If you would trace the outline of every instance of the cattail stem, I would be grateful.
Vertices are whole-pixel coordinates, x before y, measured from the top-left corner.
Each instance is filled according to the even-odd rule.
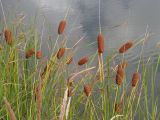
[[[4,102],[7,110],[9,114],[10,119],[13,120],[17,120],[14,112],[13,109],[12,109],[10,104],[6,98],[7,97],[2,98],[4,99]]]
[[[71,97],[69,97],[68,100],[68,102],[66,110],[66,120],[68,120],[69,109],[70,109]]]
[[[7,28],[7,25],[6,18],[3,6],[2,1],[3,0],[0,0],[1,7],[3,15],[4,22],[5,24],[5,28]]]

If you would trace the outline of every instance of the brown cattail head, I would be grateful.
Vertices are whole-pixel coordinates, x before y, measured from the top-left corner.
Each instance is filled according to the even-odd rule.
[[[32,57],[32,56],[35,52],[34,48],[31,49],[26,52],[26,58],[28,58]]]
[[[133,46],[133,42],[131,41],[129,41],[127,42],[120,47],[119,49],[119,53],[124,53],[125,52]]]
[[[84,93],[85,93],[87,97],[91,95],[92,88],[91,87],[88,83],[87,85],[84,85]]]
[[[140,78],[140,74],[137,72],[136,71],[133,75],[132,80],[132,87],[135,87],[137,84]]]
[[[121,65],[118,65],[118,67],[116,77],[116,83],[117,85],[121,85],[123,81],[125,74],[125,72]]]
[[[62,34],[64,31],[66,26],[66,22],[67,21],[63,20],[59,23],[58,32],[58,34]]]
[[[4,32],[4,36],[7,43],[7,44],[11,45],[12,43],[12,33],[9,29],[5,29]]]
[[[60,48],[57,54],[57,58],[59,59],[63,56],[65,52],[65,48]]]
[[[40,49],[38,52],[37,50],[36,57],[38,59],[40,59],[42,56],[42,51]]]
[[[73,57],[71,57],[68,59],[67,60],[66,64],[68,64],[68,65],[73,61]]]
[[[123,104],[119,103],[117,104],[116,102],[115,107],[115,111],[116,113],[120,113],[122,105]]]
[[[98,42],[98,51],[99,53],[103,53],[104,51],[104,36],[102,34],[98,34],[97,40]]]
[[[86,64],[88,61],[89,60],[88,57],[84,56],[86,57],[82,57],[78,62],[78,66],[79,64],[80,66]]]

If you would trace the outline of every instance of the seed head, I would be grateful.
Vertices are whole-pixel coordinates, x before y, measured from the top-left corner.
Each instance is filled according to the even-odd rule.
[[[32,57],[32,56],[35,52],[34,48],[31,49],[26,52],[26,58],[28,58]]]
[[[97,40],[98,44],[98,51],[99,53],[103,53],[104,51],[104,36],[102,34],[98,34]]]
[[[67,21],[63,20],[59,23],[58,32],[58,34],[62,34],[64,31],[66,26],[66,22]]]
[[[42,51],[40,49],[38,52],[37,50],[36,57],[38,59],[40,59],[42,56]]]
[[[120,47],[119,49],[119,53],[123,53],[130,49],[133,45],[133,42],[131,41],[129,41],[127,42]]]
[[[57,54],[57,58],[59,59],[63,56],[65,52],[65,48],[60,48]]]
[[[123,81],[125,74],[124,70],[121,65],[118,65],[118,67],[116,77],[116,83],[117,85],[121,85],[123,82]]]
[[[86,64],[88,61],[88,57],[83,57],[78,61],[78,65],[81,65],[79,66]]]
[[[85,93],[87,97],[91,95],[91,91],[92,89],[90,85],[88,84],[89,85],[84,85],[84,93]]]
[[[140,78],[140,74],[137,72],[136,71],[133,75],[132,80],[132,87],[135,87],[137,84]]]
[[[12,43],[12,33],[9,29],[5,29],[4,32],[4,36],[6,41],[8,45],[11,45]]]

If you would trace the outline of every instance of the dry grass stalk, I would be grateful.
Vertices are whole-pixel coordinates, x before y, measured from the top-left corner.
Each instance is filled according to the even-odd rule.
[[[104,51],[104,36],[102,34],[98,34],[97,40],[98,44],[98,51],[99,53],[103,53]]]
[[[38,59],[42,58],[42,51],[40,49],[38,52],[37,50],[36,57]]]
[[[61,107],[60,115],[59,116],[59,120],[64,120],[64,117],[66,109],[67,102],[68,94],[68,86],[65,91],[63,101]]]
[[[124,75],[125,77],[125,72],[121,65],[118,65],[118,67],[116,77],[116,83],[117,85],[121,85],[123,83]]]
[[[65,52],[65,48],[60,48],[57,54],[57,58],[59,59],[63,56]]]
[[[7,43],[7,44],[11,45],[12,43],[12,38],[13,40],[12,36],[12,32],[8,29],[5,29],[4,32],[4,36]]]
[[[26,58],[28,58],[32,57],[32,56],[35,52],[34,48],[31,49],[26,52]]]
[[[10,104],[6,98],[4,96],[4,102],[7,110],[9,114],[10,119],[12,120],[16,120],[16,117],[14,112],[13,109],[12,109]]]
[[[137,72],[136,71],[133,75],[132,80],[132,87],[135,87],[137,84],[140,78],[140,74]]]
[[[119,49],[119,53],[123,53],[130,49],[133,45],[133,42],[131,41],[129,41],[127,42],[120,47]]]
[[[67,21],[63,20],[59,23],[58,32],[58,34],[62,34],[64,31],[66,26],[66,22]]]
[[[42,94],[41,83],[41,79],[37,87],[36,88],[35,94],[36,96],[37,112],[37,120],[41,120],[41,116],[42,104]]]
[[[89,97],[91,94],[92,89],[91,85],[87,84],[89,85],[84,85],[84,92],[87,97]]]
[[[88,57],[83,57],[78,61],[78,65],[81,65],[79,66],[86,64],[88,61],[89,60]]]

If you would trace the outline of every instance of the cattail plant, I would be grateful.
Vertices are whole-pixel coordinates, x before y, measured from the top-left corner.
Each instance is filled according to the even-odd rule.
[[[73,62],[73,57],[71,57],[67,59],[66,64],[69,64],[67,65],[71,64],[72,60]]]
[[[37,50],[36,57],[38,59],[42,58],[42,51],[40,49],[38,52]]]
[[[89,60],[88,57],[84,56],[86,57],[82,57],[78,62],[78,66],[79,64],[80,66],[86,64],[88,61]]]
[[[101,55],[104,51],[104,38],[103,34],[98,34],[97,40],[98,44],[98,51]]]
[[[63,33],[65,29],[66,25],[66,21],[64,20],[63,20],[59,23],[58,32],[59,35]]]
[[[16,117],[14,112],[10,104],[6,98],[4,96],[4,102],[7,110],[9,114],[10,119],[12,120],[16,120]]]
[[[123,53],[127,51],[133,46],[133,42],[131,41],[129,41],[127,42],[120,47],[119,49],[119,53]]]
[[[121,65],[118,65],[118,67],[116,77],[116,83],[117,85],[121,85],[123,81],[125,74],[125,72]]]
[[[116,113],[120,113],[121,111],[122,103],[116,103],[115,106],[115,111]]]
[[[91,94],[92,89],[91,85],[87,84],[88,85],[84,85],[84,92],[87,97],[89,97]]]
[[[135,87],[137,84],[140,78],[140,74],[137,72],[136,71],[133,75],[132,80],[132,87]]]
[[[7,44],[10,45],[12,44],[12,38],[13,40],[12,36],[12,32],[8,29],[5,29],[4,32],[4,36]]]
[[[32,57],[32,56],[35,52],[34,48],[31,49],[26,52],[26,58],[28,58]]]
[[[59,59],[63,56],[65,52],[65,48],[60,48],[57,54],[57,58]]]

